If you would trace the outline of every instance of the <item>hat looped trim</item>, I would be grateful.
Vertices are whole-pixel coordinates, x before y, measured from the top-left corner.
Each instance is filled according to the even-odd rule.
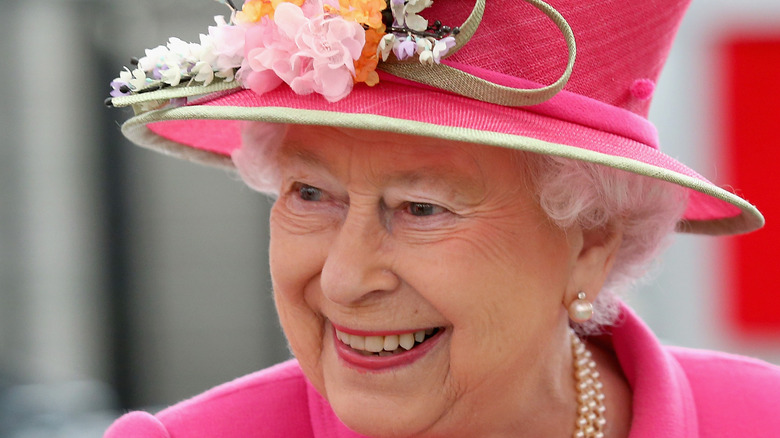
[[[576,46],[574,34],[569,24],[559,12],[548,4],[540,0],[525,0],[548,16],[563,33],[568,49],[568,61],[565,71],[557,81],[545,87],[534,89],[518,89],[497,84],[444,64],[425,65],[418,63],[387,62],[379,65],[378,68],[390,74],[470,98],[489,103],[512,107],[529,106],[540,104],[550,99],[563,89],[571,75],[576,57]],[[450,54],[464,45],[476,30],[484,12],[485,0],[477,0],[474,10],[462,27],[459,41]]]
[[[118,108],[128,106],[132,106],[136,115],[156,109],[154,102],[157,102],[158,106],[164,106],[169,103],[172,99],[183,98],[196,98],[199,96],[211,95],[213,93],[229,91],[243,87],[238,81],[233,81],[227,82],[220,79],[216,79],[209,86],[182,86],[165,88],[153,91],[123,96],[119,96],[111,99],[111,105]]]
[[[485,0],[477,0],[475,6],[466,21],[459,27],[460,31],[457,35],[456,44],[441,58],[445,59],[461,49],[472,37],[480,25],[485,9]]]

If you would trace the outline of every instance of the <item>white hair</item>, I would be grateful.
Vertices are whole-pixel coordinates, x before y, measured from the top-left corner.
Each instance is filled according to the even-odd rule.
[[[638,280],[648,272],[657,256],[670,242],[675,226],[682,216],[689,200],[686,188],[664,181],[593,163],[559,157],[529,153],[523,153],[540,205],[553,222],[563,229],[576,224],[587,230],[602,228],[608,230],[612,224],[621,224],[623,235],[612,268],[594,303],[594,317],[589,321],[575,327],[579,332],[593,334],[599,332],[604,325],[612,325],[619,316],[619,298]]]
[[[244,122],[242,128],[242,147],[232,152],[231,158],[241,178],[250,188],[274,197],[278,196],[280,174],[277,163],[276,155],[282,144],[289,125],[259,122]]]
[[[621,224],[623,235],[612,268],[594,303],[594,316],[590,321],[574,326],[580,333],[597,334],[602,326],[614,324],[619,315],[619,299],[633,284],[647,273],[656,257],[668,244],[671,236],[687,205],[688,195],[687,189],[664,181],[593,163],[553,156],[517,151],[519,164],[524,166],[542,208],[555,224],[564,229],[575,224],[586,230],[607,229],[614,224]],[[287,125],[248,121],[243,130],[243,147],[231,155],[241,177],[251,188],[277,197],[279,174],[275,156],[287,131]],[[584,291],[591,294],[595,291]]]

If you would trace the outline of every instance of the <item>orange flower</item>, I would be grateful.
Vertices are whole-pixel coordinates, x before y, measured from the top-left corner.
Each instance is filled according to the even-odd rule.
[[[387,6],[386,0],[339,0],[339,9],[329,5],[325,5],[326,12],[339,15],[347,20],[356,22],[366,27],[366,41],[359,59],[355,61],[355,83],[363,82],[370,86],[376,85],[380,80],[376,70],[379,60],[377,49],[380,41],[385,34],[385,26],[382,21],[382,12]]]
[[[364,46],[359,59],[355,61],[355,83],[363,82],[370,86],[376,85],[379,81],[379,77],[376,71],[379,59],[377,51],[379,43],[385,34],[385,27],[382,23],[378,29],[370,28],[366,30],[366,42]]]
[[[267,16],[272,20],[274,17],[274,11],[278,5],[284,2],[290,2],[300,7],[304,2],[306,0],[248,0],[243,6],[241,11],[236,14],[236,20],[241,23],[252,23],[259,22],[263,17]]]
[[[382,12],[387,6],[386,0],[339,0],[339,9],[329,6],[325,7],[326,11],[340,15],[348,20],[357,22],[374,29],[377,29],[383,26],[382,19]]]

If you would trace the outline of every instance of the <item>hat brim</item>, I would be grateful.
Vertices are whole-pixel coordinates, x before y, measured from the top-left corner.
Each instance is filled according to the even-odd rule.
[[[763,227],[764,218],[754,206],[740,197],[715,185],[691,169],[650,146],[622,136],[525,110],[481,102],[448,93],[384,81],[373,87],[359,85],[343,100],[331,104],[319,95],[299,96],[283,85],[261,96],[240,88],[211,94],[186,106],[167,108],[141,113],[127,121],[122,128],[124,134],[136,144],[192,161],[231,168],[230,153],[241,146],[241,122],[246,121],[329,126],[391,132],[503,147],[591,162],[670,182],[690,189],[689,204],[677,231],[712,235],[745,233]],[[198,94],[196,88],[187,94]]]

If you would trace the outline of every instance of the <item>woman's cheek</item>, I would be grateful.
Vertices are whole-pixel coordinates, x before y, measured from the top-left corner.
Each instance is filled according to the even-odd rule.
[[[305,374],[321,394],[325,393],[323,370],[322,365],[323,343],[325,338],[324,329],[324,321],[321,315],[313,309],[306,306],[305,300],[301,300],[299,295],[275,292],[274,299],[282,328],[293,356],[297,359]]]
[[[298,295],[302,300],[305,287],[318,276],[324,263],[322,236],[291,234],[283,229],[276,228],[272,222],[269,254],[270,270],[276,293],[282,293],[290,295]]]
[[[283,227],[278,227],[272,219],[271,227],[270,263],[275,303],[281,324],[291,350],[300,363],[306,374],[320,391],[324,389],[320,363],[321,359],[324,324],[320,311],[311,305],[311,301],[307,299],[306,293],[317,279],[323,262],[320,256],[320,243],[311,241],[318,238],[314,236],[304,237],[298,234],[291,234]]]
[[[278,200],[272,209],[270,219],[270,245],[269,252],[271,273],[275,286],[282,288],[286,293],[292,291],[302,292],[306,284],[319,274],[323,266],[332,237],[338,221],[332,209],[311,209],[314,211],[303,211],[299,208],[291,208],[291,204],[296,201],[287,201],[283,198]]]

